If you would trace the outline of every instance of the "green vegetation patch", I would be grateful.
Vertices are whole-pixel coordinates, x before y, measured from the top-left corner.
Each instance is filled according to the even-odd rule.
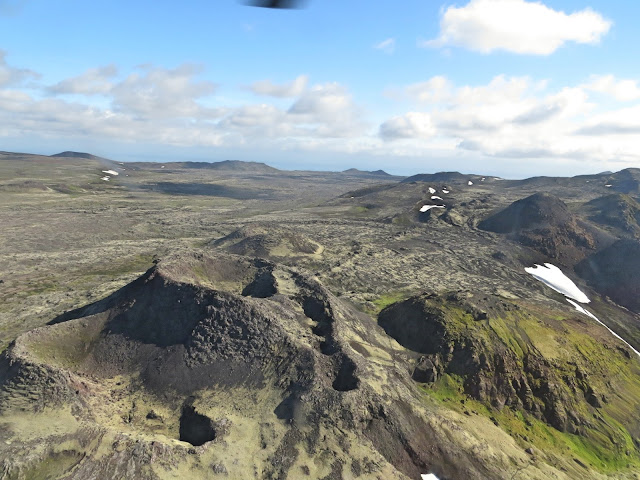
[[[369,309],[367,313],[374,315],[376,315],[381,311],[388,306],[393,304],[407,299],[410,295],[408,292],[400,290],[401,291],[392,291],[384,294],[375,299],[371,303],[376,307],[372,309]]]

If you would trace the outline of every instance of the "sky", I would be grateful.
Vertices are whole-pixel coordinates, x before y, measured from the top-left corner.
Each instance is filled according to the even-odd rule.
[[[640,166],[640,61],[638,57],[640,2],[587,0],[463,0],[453,3],[435,1],[307,0],[302,9],[288,10],[259,9],[236,0],[126,0],[0,0],[0,150],[50,154],[66,150],[83,151],[120,161],[218,161],[229,159],[264,162],[283,169],[341,170],[353,167],[405,175],[451,170],[515,178],[537,175],[575,175]]]

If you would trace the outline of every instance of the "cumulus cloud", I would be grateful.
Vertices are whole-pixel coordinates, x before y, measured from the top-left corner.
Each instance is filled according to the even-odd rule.
[[[577,131],[578,134],[591,136],[616,135],[635,135],[640,134],[640,105],[636,105],[632,107],[619,109],[594,115]],[[618,137],[617,142],[624,141]]]
[[[309,80],[307,75],[301,75],[289,83],[281,85],[272,83],[270,80],[264,80],[253,83],[250,88],[253,92],[260,95],[277,97],[280,98],[287,98],[296,97],[302,94],[306,88]]]
[[[430,47],[457,46],[485,53],[501,50],[520,54],[549,55],[568,42],[584,44],[597,44],[610,28],[613,23],[589,8],[568,14],[554,10],[539,2],[530,2],[523,0],[471,0],[468,4],[462,7],[449,6],[444,12],[440,22],[440,34],[438,38],[420,43],[421,46]]]
[[[117,69],[115,65],[110,65],[102,67],[90,69],[78,76],[63,80],[47,88],[48,91],[53,94],[80,94],[85,95],[106,94],[110,92],[114,85],[111,79],[117,75]]]
[[[7,53],[3,50],[0,50],[0,87],[2,87],[18,85],[29,79],[36,79],[40,77],[38,73],[28,69],[16,68],[8,65],[5,58]]]
[[[395,50],[396,41],[395,38],[388,38],[374,45],[374,49],[376,49],[381,51],[387,54],[393,54]]]
[[[342,141],[344,148],[353,148],[349,141],[363,133],[361,111],[346,88],[337,83],[308,86],[308,77],[300,76],[284,86],[258,82],[258,89],[271,96],[287,97],[294,95],[285,106],[266,103],[225,106],[225,100],[215,96],[217,85],[201,78],[202,67],[187,64],[172,68],[145,65],[122,75],[114,65],[90,69],[76,76],[67,78],[33,93],[20,88],[20,81],[33,76],[31,71],[9,67],[2,61],[0,65],[5,80],[0,87],[0,136],[81,137],[151,142],[163,144],[199,146],[224,145],[261,145],[278,143],[285,148],[289,145],[337,145]]]
[[[591,77],[589,82],[584,85],[585,89],[608,95],[623,103],[640,99],[640,88],[637,81],[629,79],[617,79],[612,75],[595,75]]]
[[[473,152],[479,155],[508,159],[555,159],[605,162],[638,162],[640,158],[635,139],[640,131],[640,105],[613,110],[610,104],[597,103],[592,82],[552,89],[546,82],[537,82],[527,77],[507,77],[500,74],[484,85],[455,85],[446,78],[438,77],[405,87],[405,94],[414,94],[414,101],[423,109],[393,116],[380,124],[378,135],[387,144],[398,144],[416,151],[427,151],[443,145],[452,145],[453,150]],[[607,85],[619,85],[621,80],[614,78],[607,81]]]
[[[406,87],[405,91],[409,98],[415,99],[421,102],[438,102],[447,99],[451,94],[451,84],[447,78],[443,76],[435,76],[424,82],[417,83]]]
[[[426,113],[416,112],[410,112],[400,116],[395,116],[381,124],[379,131],[379,135],[385,140],[391,140],[403,138],[428,138],[434,135],[435,129],[432,124],[430,115]]]
[[[361,112],[354,102],[351,96],[343,86],[337,83],[329,83],[314,86],[299,97],[287,111],[296,123],[318,125],[315,130],[318,135],[328,137],[349,137],[361,132],[364,127],[360,120]]]
[[[135,72],[129,75],[122,81],[114,85],[110,92],[113,97],[113,105],[117,111],[135,114],[143,118],[194,118],[218,117],[223,113],[217,109],[209,109],[202,106],[197,100],[215,93],[216,85],[210,81],[196,80],[195,77],[202,72],[202,67],[189,64],[184,64],[174,69],[146,66],[140,67],[139,72]]]
[[[588,77],[578,84],[550,88],[550,83],[529,78],[499,75],[481,84],[457,84],[445,76],[437,76],[403,87],[398,109],[373,127],[367,121],[369,112],[356,103],[350,91],[339,83],[310,84],[304,75],[268,91],[295,96],[242,104],[217,95],[215,84],[203,78],[201,67],[186,65],[170,68],[146,66],[122,73],[113,66],[95,68],[40,89],[25,82],[36,75],[32,70],[8,67],[3,56],[0,64],[5,80],[0,86],[0,137],[86,137],[98,140],[154,143],[162,145],[249,147],[259,151],[263,149],[354,152],[399,157],[479,158],[534,159],[552,164],[559,158],[607,163],[640,161],[637,140],[640,129],[640,105],[612,103],[603,94],[629,103],[636,99],[635,82],[610,76]]]

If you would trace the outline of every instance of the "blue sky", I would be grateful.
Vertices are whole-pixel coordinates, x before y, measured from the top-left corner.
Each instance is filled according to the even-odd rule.
[[[221,160],[229,158],[265,162],[281,168],[338,170],[353,167],[404,174],[449,170],[517,177],[533,175],[567,175],[640,166],[640,64],[634,51],[640,40],[636,25],[640,8],[635,1],[587,1],[464,0],[454,3],[408,0],[402,3],[367,1],[308,0],[305,9],[287,11],[252,8],[233,0],[171,2],[165,1],[87,1],[0,0],[0,149],[48,154],[63,150],[81,150],[120,160]]]

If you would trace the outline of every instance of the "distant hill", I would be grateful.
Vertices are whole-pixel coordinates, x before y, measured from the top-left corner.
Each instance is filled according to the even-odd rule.
[[[466,175],[459,172],[437,172],[439,173],[427,174],[419,174],[408,177],[404,179],[401,183],[422,182],[466,182],[470,179],[474,180],[478,175]]]
[[[610,187],[612,190],[627,194],[635,195],[640,194],[640,169],[636,168],[628,168],[615,173],[608,176],[608,184],[612,186]]]
[[[383,170],[380,169],[375,171],[370,171],[362,170],[354,168],[350,168],[341,172],[341,173],[353,175],[371,175],[385,177],[390,177],[393,176],[389,174]]]
[[[108,160],[103,157],[101,157],[91,154],[83,152],[66,151],[59,153],[49,156],[52,157],[77,158],[82,158],[94,160]]]
[[[586,212],[588,219],[596,223],[615,229],[617,234],[640,236],[640,204],[634,199],[628,195],[619,193],[615,193],[597,198],[585,204],[583,208]]]
[[[549,257],[568,265],[573,265],[603,245],[612,241],[606,234],[587,224],[570,212],[566,204],[557,196],[547,193],[537,193],[528,197],[515,201],[506,208],[490,216],[479,223],[479,228],[488,231],[508,235],[513,239]]]
[[[575,271],[600,293],[608,296],[616,302],[636,312],[640,311],[640,242],[629,239],[621,239],[604,249],[598,252],[576,265]]]
[[[234,160],[226,160],[218,162],[182,162],[179,164],[185,168],[216,170],[231,172],[262,173],[278,173],[280,170],[261,162],[257,162]]]
[[[505,209],[483,220],[479,225],[481,229],[499,233],[518,233],[524,230],[564,225],[571,220],[571,215],[567,206],[561,199],[554,195],[547,193],[537,193],[523,199],[515,201]]]

